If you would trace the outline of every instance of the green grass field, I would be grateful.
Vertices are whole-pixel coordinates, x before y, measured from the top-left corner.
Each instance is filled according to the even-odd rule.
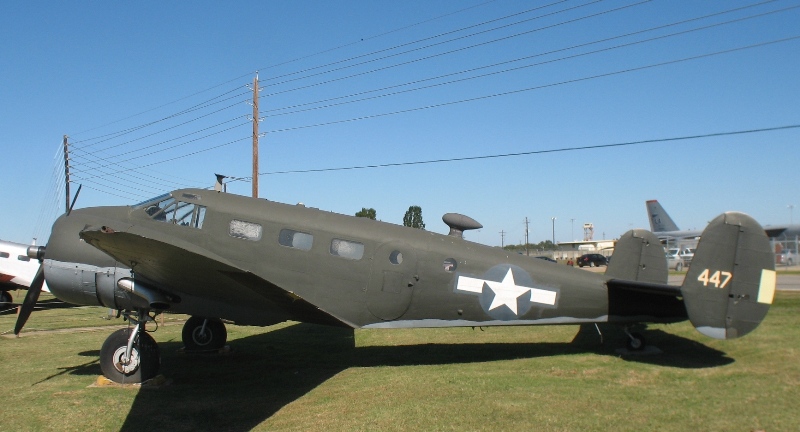
[[[91,387],[101,372],[97,359],[100,346],[112,329],[95,327],[123,324],[121,320],[103,321],[104,308],[66,308],[34,313],[20,339],[9,335],[16,316],[0,315],[0,352],[0,397],[4,407],[0,415],[0,430],[172,430],[340,430],[344,431],[417,430],[499,430],[742,431],[788,431],[800,429],[800,293],[780,292],[767,318],[755,332],[741,339],[720,342],[700,335],[688,323],[652,326],[644,333],[649,342],[664,353],[645,356],[619,356],[619,332],[604,330],[605,343],[601,345],[594,327],[580,330],[575,326],[468,329],[375,330],[353,331],[294,323],[265,328],[228,326],[231,353],[224,355],[189,355],[179,352],[182,316],[166,315],[164,324],[154,335],[162,351],[162,373],[171,383],[157,388]],[[46,331],[69,328],[78,330]]]

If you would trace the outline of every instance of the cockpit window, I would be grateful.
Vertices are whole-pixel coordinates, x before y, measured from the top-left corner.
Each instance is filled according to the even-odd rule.
[[[160,202],[169,197],[170,195],[168,192],[157,197],[146,200],[137,204],[132,207],[137,208],[145,208],[149,206],[150,205]]]
[[[204,220],[206,208],[197,204],[178,201],[171,197],[169,197],[161,201],[144,206],[145,212],[155,220],[182,226],[188,226],[194,228],[201,228]]]

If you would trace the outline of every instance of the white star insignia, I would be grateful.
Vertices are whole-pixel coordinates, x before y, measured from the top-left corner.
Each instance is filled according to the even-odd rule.
[[[489,308],[490,311],[505,304],[516,315],[518,315],[517,299],[528,291],[531,295],[530,302],[551,305],[555,305],[557,294],[555,291],[551,291],[523,286],[517,285],[514,279],[513,273],[510,267],[502,281],[499,282],[463,276],[459,276],[457,283],[456,290],[470,292],[480,294],[483,290],[484,283],[493,291],[495,295]]]
[[[492,310],[500,306],[505,305],[509,307],[516,316],[518,314],[517,303],[518,298],[525,293],[531,290],[530,288],[516,285],[512,271],[510,267],[502,282],[484,281],[495,294],[489,309]]]

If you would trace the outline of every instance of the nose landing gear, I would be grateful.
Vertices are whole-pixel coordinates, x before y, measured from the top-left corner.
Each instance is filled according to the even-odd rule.
[[[136,326],[118,330],[111,334],[104,342],[100,352],[100,365],[104,376],[113,381],[121,384],[130,383],[141,383],[155,377],[158,373],[161,361],[159,347],[153,338],[145,331],[145,322],[153,319],[147,315],[147,311],[137,311],[136,317],[128,315],[129,320],[136,319]]]

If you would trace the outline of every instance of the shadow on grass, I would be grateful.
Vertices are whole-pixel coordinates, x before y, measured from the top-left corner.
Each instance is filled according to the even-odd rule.
[[[233,351],[226,355],[180,354],[180,342],[161,343],[162,372],[172,380],[172,385],[156,389],[143,389],[137,394],[121,430],[128,431],[149,429],[155,426],[163,430],[219,430],[242,431],[250,430],[270,417],[283,407],[299,398],[342,371],[354,367],[368,367],[453,364],[577,354],[589,352],[618,356],[609,341],[601,345],[593,325],[594,338],[583,332],[571,343],[432,344],[401,346],[376,346],[355,348],[353,330],[304,324],[297,325],[232,341]],[[649,331],[646,335],[664,350],[664,355],[635,357],[628,360],[681,367],[708,367],[731,363],[724,353],[686,339],[658,331]],[[96,369],[92,366],[74,372],[82,374]]]
[[[35,306],[34,312],[42,310],[69,308],[73,308],[77,306],[62,301],[56,298],[49,298],[51,299],[38,300]],[[17,307],[21,305],[21,303],[2,303],[0,306],[0,315],[17,315]],[[17,297],[19,300],[23,299],[25,295]]]

